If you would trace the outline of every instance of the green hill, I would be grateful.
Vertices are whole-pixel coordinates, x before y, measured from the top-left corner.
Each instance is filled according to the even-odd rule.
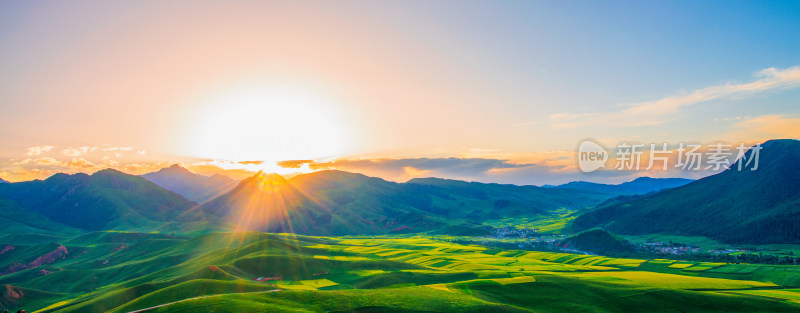
[[[0,231],[3,235],[20,234],[24,234],[28,235],[35,234],[46,235],[73,234],[79,232],[79,230],[53,221],[42,215],[28,210],[24,208],[12,201],[4,199],[0,196]]]
[[[737,163],[724,172],[698,180],[689,184],[625,202],[609,203],[579,217],[574,222],[578,227],[589,228],[600,226],[619,234],[649,234],[653,233],[704,236],[728,243],[800,243],[800,168],[797,163],[800,158],[800,140],[772,140],[763,144],[759,156],[759,168],[753,172],[749,167],[739,172]],[[747,156],[752,156],[752,150]]]
[[[636,252],[635,246],[626,240],[600,229],[593,229],[578,234],[564,240],[559,244],[561,247],[571,249],[605,255],[619,253]]]
[[[0,185],[0,196],[35,214],[39,214],[50,220],[78,229],[93,230],[124,229],[128,230],[145,229],[154,229],[163,227],[165,223],[192,219],[187,213],[195,204],[179,195],[164,189],[143,178],[126,174],[112,169],[106,169],[90,175],[84,174],[56,174],[44,180],[5,184]]]

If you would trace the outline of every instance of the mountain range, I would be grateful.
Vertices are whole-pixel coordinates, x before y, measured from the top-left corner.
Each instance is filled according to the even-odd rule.
[[[581,181],[576,181],[556,186],[548,185],[542,186],[548,188],[558,188],[571,189],[596,192],[606,194],[613,196],[630,195],[636,195],[645,194],[671,188],[682,186],[694,181],[690,179],[678,178],[662,178],[640,177],[631,181],[619,184],[604,184]]]
[[[551,216],[568,211],[577,216],[572,223],[575,229],[603,228],[615,234],[646,234],[655,233],[706,236],[728,242],[774,243],[796,241],[799,236],[797,218],[800,211],[800,174],[792,162],[800,158],[800,142],[793,140],[774,140],[762,145],[760,168],[756,171],[738,171],[733,169],[699,180],[640,178],[617,186],[582,182],[545,187],[479,183],[437,178],[419,178],[400,183],[348,172],[329,170],[298,175],[288,179],[275,174],[260,173],[236,183],[227,177],[197,175],[177,165],[138,177],[109,169],[92,174],[56,174],[45,180],[0,184],[0,220],[12,233],[29,231],[45,234],[102,230],[122,230],[176,232],[206,232],[216,230],[253,230],[320,235],[348,235],[425,232],[458,229],[478,233],[487,221],[519,217],[534,218]]]
[[[576,210],[590,207],[608,198],[597,192],[510,185],[488,184],[430,178],[416,179],[402,184],[359,174],[331,170],[299,175],[287,180],[276,174],[259,173],[240,182],[230,190],[199,205],[142,177],[107,169],[91,174],[56,174],[47,179],[0,185],[0,222],[19,230],[45,234],[59,231],[72,232],[105,230],[193,232],[220,229],[255,230],[327,235],[400,233],[428,231],[455,224],[479,227],[484,221],[506,217],[540,215],[564,208]],[[199,176],[177,166],[154,173],[167,188],[179,191],[188,184],[167,184],[163,182],[195,182]]]
[[[291,232],[320,235],[366,234],[427,231],[443,225],[458,222],[477,224],[485,220],[511,216],[527,216],[546,213],[565,207],[576,209],[589,207],[607,198],[602,194],[572,190],[547,189],[542,187],[476,183],[432,178],[415,179],[405,183],[397,183],[359,174],[333,170],[328,170],[295,176],[288,180],[278,175],[260,173],[242,181],[230,191],[199,206],[198,211],[221,218],[233,227],[274,232]]]
[[[179,194],[187,199],[200,203],[204,202],[231,189],[238,182],[228,177],[217,174],[210,176],[206,176],[193,173],[177,164],[175,164],[167,168],[164,168],[159,171],[141,175],[146,179],[166,189]]]
[[[574,224],[581,228],[602,227],[616,234],[666,234],[704,236],[728,243],[800,243],[800,168],[797,163],[800,158],[800,141],[786,139],[769,141],[761,145],[762,149],[758,153],[759,161],[757,170],[752,170],[753,163],[739,171],[741,159],[721,173],[692,182],[683,186],[623,201],[611,201],[574,219]],[[756,150],[751,149],[746,155],[747,160],[752,160]]]
[[[47,220],[77,229],[88,230],[107,230],[111,229],[130,230],[154,230],[170,223],[192,220],[190,210],[196,204],[143,178],[108,169],[90,175],[80,173],[71,175],[65,174],[56,174],[46,179],[0,185],[0,198],[10,202],[4,208],[6,212],[25,212],[19,214],[34,214],[42,216]]]

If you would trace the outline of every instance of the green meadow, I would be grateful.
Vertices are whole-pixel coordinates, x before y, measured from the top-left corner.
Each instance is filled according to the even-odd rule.
[[[797,312],[800,308],[800,269],[792,266],[729,264],[659,260],[622,259],[591,255],[496,249],[482,246],[455,244],[432,237],[318,237],[250,232],[233,234],[225,233],[188,237],[118,232],[97,232],[72,238],[59,238],[69,253],[46,265],[0,276],[0,283],[5,285],[2,306],[12,309],[25,309],[29,312],[428,312],[681,312]],[[30,258],[55,248],[52,238],[31,238],[0,256],[0,262]]]

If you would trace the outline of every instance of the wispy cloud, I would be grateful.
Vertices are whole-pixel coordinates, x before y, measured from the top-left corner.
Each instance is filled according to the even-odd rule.
[[[105,147],[101,150],[106,151],[132,151],[135,149],[132,147],[119,147],[114,146],[110,147]]]
[[[679,112],[682,108],[699,103],[720,99],[728,99],[748,96],[753,94],[772,90],[794,88],[800,87],[800,66],[795,66],[786,69],[768,68],[758,72],[755,80],[745,83],[730,83],[698,89],[686,94],[679,94],[652,101],[624,104],[619,105],[622,109],[608,113],[571,113],[567,112],[550,115],[549,121],[552,125],[558,128],[568,128],[595,125],[611,126],[615,125],[623,127],[656,125],[664,123],[671,115]]]

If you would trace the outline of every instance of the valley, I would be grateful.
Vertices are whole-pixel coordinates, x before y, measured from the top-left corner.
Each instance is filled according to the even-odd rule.
[[[800,307],[800,246],[793,241],[796,220],[782,218],[795,214],[797,171],[784,170],[800,150],[798,141],[771,141],[764,144],[764,168],[757,174],[730,170],[695,181],[641,178],[617,186],[582,182],[556,186],[522,186],[427,178],[400,183],[343,171],[320,171],[286,178],[261,172],[235,183],[223,178],[197,175],[177,165],[140,177],[109,169],[90,174],[57,174],[45,180],[0,184],[0,219],[6,227],[0,233],[0,308],[38,312],[382,312],[550,312],[579,311],[608,312],[651,311],[655,303],[662,312],[796,312]],[[749,217],[748,224],[779,220],[785,227],[762,231],[736,225],[737,216]],[[758,182],[780,182],[781,189],[751,189]],[[647,228],[690,220],[696,212],[698,221],[673,228]],[[749,198],[749,207],[731,200],[736,192]],[[724,202],[731,214],[748,213],[736,216],[719,213]],[[699,221],[719,224],[699,229]],[[648,219],[656,215],[660,224]]]

